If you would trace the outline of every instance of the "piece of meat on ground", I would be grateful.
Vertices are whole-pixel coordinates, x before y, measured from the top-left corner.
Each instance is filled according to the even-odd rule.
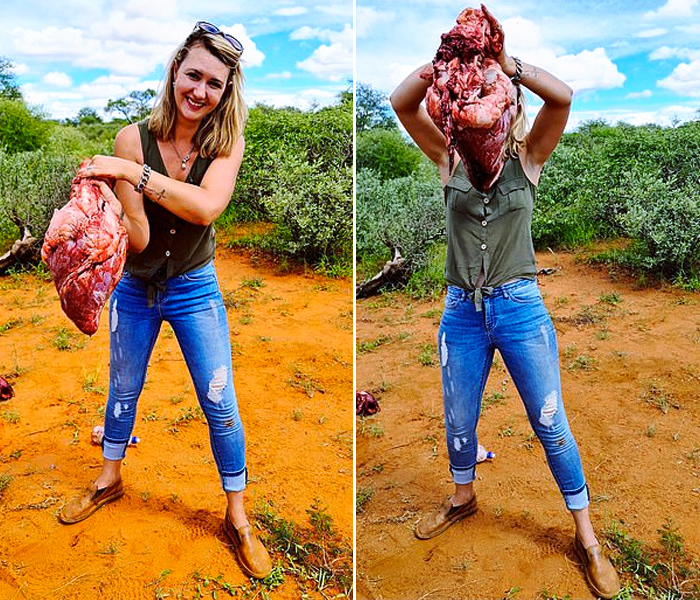
[[[502,49],[502,37],[493,32],[491,24],[482,10],[467,8],[460,14],[454,27],[442,36],[442,41],[433,60],[433,82],[426,95],[426,107],[430,116],[445,136],[449,150],[451,170],[455,151],[460,157],[473,186],[485,193],[500,175],[504,162],[504,147],[511,124],[510,108],[512,101],[513,85],[496,60],[498,54]]]
[[[60,298],[62,310],[84,334],[92,335],[97,331],[101,311],[121,277],[125,263],[128,244],[127,232],[121,223],[117,211],[103,195],[95,178],[75,178],[72,183],[70,200],[64,207],[55,212],[44,238],[42,257],[48,266]]]

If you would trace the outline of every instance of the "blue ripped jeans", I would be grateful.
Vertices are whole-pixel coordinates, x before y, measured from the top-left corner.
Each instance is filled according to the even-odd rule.
[[[441,364],[447,445],[453,479],[456,484],[467,484],[475,479],[477,444],[476,429],[480,413],[482,397],[494,355],[494,350],[498,349],[522,399],[531,425],[543,446],[549,466],[569,510],[584,509],[588,504],[588,491],[577,446],[569,426],[562,401],[556,334],[535,281],[520,279],[496,288],[483,299],[483,310],[478,313],[468,291],[449,285],[438,335],[438,344]]]
[[[156,291],[153,306],[148,307],[147,284],[125,272],[110,300],[110,389],[105,415],[103,457],[110,460],[122,460],[135,423],[137,403],[145,381],[148,363],[163,320],[169,322],[178,341],[194,384],[196,394],[207,421],[211,446],[224,491],[242,491],[246,484],[245,441],[233,383],[230,340],[227,318],[213,263],[167,281],[163,290]]]

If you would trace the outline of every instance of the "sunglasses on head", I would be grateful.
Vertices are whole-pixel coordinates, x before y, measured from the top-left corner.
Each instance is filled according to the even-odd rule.
[[[220,30],[217,26],[205,21],[198,21],[195,26],[195,31],[199,29],[209,34],[216,35],[220,35],[226,39],[236,51],[243,52],[243,47],[240,41],[233,36]]]

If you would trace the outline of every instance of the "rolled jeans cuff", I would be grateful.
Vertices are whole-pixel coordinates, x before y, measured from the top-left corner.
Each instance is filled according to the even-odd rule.
[[[222,486],[225,492],[239,492],[245,489],[247,482],[247,468],[244,468],[241,472],[234,474],[224,474],[221,476]]]
[[[453,482],[460,485],[469,484],[475,480],[475,470],[476,468],[475,465],[470,468],[464,469],[459,469],[451,466],[450,470],[452,474]]]
[[[584,487],[579,491],[573,494],[563,494],[566,505],[568,510],[572,511],[585,509],[589,504],[589,493],[588,486],[584,484]]]
[[[116,461],[124,459],[126,454],[126,449],[128,445],[128,441],[124,442],[110,442],[104,439],[102,443],[103,453],[103,458],[110,460]]]

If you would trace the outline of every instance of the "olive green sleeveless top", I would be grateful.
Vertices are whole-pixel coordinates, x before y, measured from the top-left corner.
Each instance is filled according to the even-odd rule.
[[[444,189],[447,221],[447,252],[445,274],[448,284],[459,287],[472,292],[477,310],[481,310],[482,296],[490,294],[494,288],[517,278],[535,279],[537,270],[531,232],[531,225],[533,206],[537,187],[526,177],[519,159],[508,158],[500,177],[487,193],[483,193],[472,187],[461,161]]]
[[[127,256],[126,269],[133,275],[152,284],[162,283],[167,279],[196,269],[203,266],[213,259],[215,251],[215,234],[213,225],[204,226],[191,223],[177,216],[144,195],[144,207],[149,222],[150,236],[147,246],[141,253],[132,253]],[[155,171],[167,176],[167,171],[160,153],[155,136],[148,131],[146,120],[138,123],[145,164],[146,163]],[[197,155],[186,179],[187,183],[199,185],[213,159]]]

